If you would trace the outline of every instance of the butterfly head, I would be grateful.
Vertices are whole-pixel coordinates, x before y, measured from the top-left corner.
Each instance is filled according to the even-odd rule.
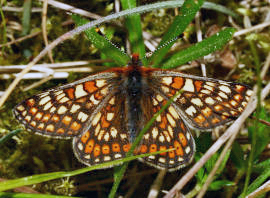
[[[131,62],[127,65],[132,66],[136,66],[134,67],[141,66],[142,66],[141,60],[139,58],[139,54],[138,53],[134,53],[133,55],[132,53]]]

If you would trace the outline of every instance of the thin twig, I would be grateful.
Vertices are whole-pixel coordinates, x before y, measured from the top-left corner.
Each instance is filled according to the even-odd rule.
[[[258,197],[263,194],[270,191],[270,180],[268,180],[268,181],[258,188],[253,192],[246,196],[246,198],[254,198]]]
[[[165,197],[166,198],[171,198],[187,184],[187,183],[198,171],[207,161],[213,154],[217,152],[217,151],[232,135],[238,131],[244,122],[251,113],[255,110],[257,103],[257,98],[253,96],[250,100],[246,108],[242,114],[238,118],[226,131],[208,150],[196,164],[184,175],[168,193]],[[270,83],[268,83],[262,92],[262,101],[270,92]]]
[[[78,14],[82,16],[88,17],[94,19],[99,19],[102,17],[98,15],[81,9],[77,8],[61,2],[53,0],[48,0],[48,4],[50,4],[50,5],[55,7],[59,9],[65,10],[72,13]],[[43,1],[45,0],[41,0],[39,1]]]
[[[202,41],[202,33],[200,25],[200,12],[198,12],[195,17],[195,25],[196,29],[197,41],[200,42]],[[204,63],[201,63],[201,67],[202,75],[204,77],[208,76],[206,74],[206,67]]]
[[[167,172],[167,170],[163,169],[165,170],[160,170],[155,180],[150,189],[148,196],[148,198],[154,198],[158,197],[158,194],[160,190],[160,188],[163,182],[163,180]]]
[[[265,22],[255,26],[253,26],[249,28],[238,31],[235,33],[234,33],[233,37],[241,36],[242,35],[255,31],[265,28],[265,27],[270,26],[270,21],[266,22]]]
[[[44,42],[46,47],[48,46],[47,30],[47,12],[48,4],[48,0],[43,0],[43,4],[42,17],[42,33]],[[49,58],[52,63],[54,63],[53,57],[52,55],[52,51],[50,50],[49,49],[48,54]]]
[[[233,134],[232,135],[227,143],[224,148],[213,168],[209,174],[206,181],[205,182],[203,186],[200,190],[198,196],[197,194],[196,198],[202,198],[206,192],[208,188],[211,183],[215,178],[215,175],[223,160],[234,141],[239,131],[237,131]]]
[[[0,44],[0,48],[6,46],[13,45],[11,44],[17,43],[22,41],[36,36],[40,34],[42,32],[40,31],[36,32],[35,32],[31,34],[27,35],[12,41],[2,44]]]

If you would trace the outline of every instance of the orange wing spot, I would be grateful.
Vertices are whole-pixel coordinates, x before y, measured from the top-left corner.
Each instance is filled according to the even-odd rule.
[[[93,151],[94,145],[94,140],[92,139],[89,141],[88,141],[85,147],[85,153],[91,153]]]
[[[212,112],[212,110],[208,107],[205,108],[200,111],[202,112],[204,116],[208,117],[211,116]]]
[[[223,108],[221,105],[218,105],[214,106],[214,108],[216,111],[220,111],[224,109]]]
[[[186,130],[185,126],[183,122],[182,123],[181,121],[180,126],[183,131],[187,131]]]
[[[39,121],[42,117],[44,113],[40,112],[38,112],[35,117],[34,119]]]
[[[110,124],[107,120],[106,122],[105,116],[102,116],[101,119],[101,124],[102,128],[107,128],[111,125]]]
[[[54,125],[50,124],[46,127],[46,131],[49,132],[54,132]]]
[[[101,151],[100,145],[96,144],[94,147],[94,157],[96,157],[100,155]]]
[[[212,119],[212,123],[215,124],[220,122],[220,120],[219,119],[215,117],[215,118]]]
[[[35,115],[37,113],[38,109],[34,107],[32,107],[29,112],[33,115]]]
[[[239,94],[237,94],[233,96],[234,99],[239,102],[242,101],[243,97]]]
[[[60,118],[59,117],[58,115],[52,115],[54,116],[50,119],[53,120],[51,121],[58,122]]]
[[[186,147],[187,143],[187,140],[184,134],[183,133],[179,133],[178,136],[179,139],[183,147]]]
[[[174,142],[174,146],[176,149],[176,153],[179,157],[179,155],[182,156],[184,155],[183,149],[181,145],[178,141],[176,141]]]
[[[170,151],[169,154],[169,158],[175,158],[175,151]],[[168,148],[172,149],[174,147],[171,146]]]
[[[98,92],[94,94],[95,99],[98,99],[99,100],[103,98],[103,95],[102,95]]]
[[[160,146],[159,150],[162,151],[167,149],[166,146]],[[164,153],[161,153],[159,154],[165,156],[167,153],[165,151]]]
[[[167,121],[168,122],[165,116],[161,116],[161,122],[159,126],[161,127],[159,128],[165,129],[167,125]]]
[[[113,142],[112,147],[113,152],[120,152],[120,145],[118,143],[114,143]]]
[[[33,99],[29,99],[29,101],[28,99],[26,103],[27,105],[27,106],[31,107],[35,104],[35,100]]]
[[[171,86],[176,89],[181,89],[184,83],[184,79],[180,77],[174,77],[173,80],[174,82]]]
[[[106,108],[107,111],[112,111],[112,106],[111,105],[107,105]]]
[[[64,134],[65,130],[63,128],[60,128],[55,132],[59,134]]]
[[[102,153],[106,155],[110,153],[110,149],[109,145],[103,145],[102,148]]]
[[[157,145],[155,144],[151,144],[149,152],[152,153],[152,152],[156,152],[157,150]]]
[[[202,114],[200,114],[195,118],[194,119],[196,123],[202,123],[206,120],[205,119]]]
[[[65,91],[67,94],[69,98],[70,99],[74,99],[75,95],[74,97],[74,90],[75,92],[74,88],[68,88],[70,89],[66,89]]]
[[[175,95],[176,94],[176,90],[172,89],[171,89],[169,94],[168,92],[168,96],[171,97]]]
[[[89,81],[84,83],[84,88],[88,93],[92,93],[98,89],[96,86],[94,81]]]
[[[199,92],[200,91],[202,87],[203,81],[195,81],[194,83],[196,91]]]
[[[71,125],[72,126],[70,126],[72,130],[77,131],[81,128],[81,124],[77,123],[79,122],[74,121]]]
[[[62,123],[66,124],[64,125],[69,125],[72,119],[70,116],[66,116],[62,119]]]
[[[82,103],[85,103],[86,101],[86,97],[83,97],[78,99],[74,102]]]
[[[48,122],[49,118],[50,120],[51,114],[45,114],[42,120],[42,122]]]
[[[89,138],[90,137],[90,133],[88,130],[86,133],[85,132],[81,138],[82,143],[84,143],[85,144]]]
[[[146,153],[147,151],[147,146],[145,145],[141,145],[140,148],[140,152],[142,153]]]
[[[123,148],[124,152],[128,152],[130,149],[131,145],[130,144],[127,144],[123,145]]]
[[[240,85],[236,85],[235,87],[237,92],[242,93],[246,88],[244,86]]]
[[[231,109],[232,108],[229,103],[225,102],[222,103],[222,104],[227,107]]]

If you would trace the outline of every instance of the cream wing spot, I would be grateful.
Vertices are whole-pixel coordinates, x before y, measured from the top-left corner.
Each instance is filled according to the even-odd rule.
[[[99,136],[98,135],[100,131],[100,127],[101,129],[100,124],[98,124],[95,129],[95,136]]]
[[[19,111],[24,111],[25,110],[24,106],[20,105],[17,107],[18,112]]]
[[[156,97],[156,99],[160,102],[164,101],[163,100],[163,97],[162,96],[158,94]]]
[[[82,121],[80,122],[85,122],[88,118],[89,116],[86,114],[82,112],[79,112],[78,116],[78,120]]]
[[[106,81],[104,80],[96,80],[96,86],[100,88],[101,87],[105,86],[106,85]]]
[[[64,97],[58,102],[60,103],[64,103],[70,100],[66,97]]]
[[[104,135],[104,139],[107,143],[110,139],[110,136],[108,132]]]
[[[194,84],[193,86],[193,81],[190,79],[186,79],[184,87],[182,88],[184,91],[193,92],[195,91]]]
[[[176,126],[176,122],[175,121],[172,117],[171,115],[167,114],[166,116],[168,120],[172,127],[175,127]]]
[[[185,111],[188,115],[193,116],[193,114],[195,114],[197,112],[195,108],[193,107],[195,106],[189,106]]]
[[[202,107],[203,105],[203,101],[202,103],[201,99],[197,98],[193,98],[192,97],[191,102],[197,106]]]
[[[52,106],[54,107],[51,107],[50,112],[51,113],[55,112],[56,108],[57,107]]]
[[[152,135],[153,139],[156,139],[158,135],[159,131],[158,133],[158,128],[156,127],[155,126],[152,130]]]
[[[211,97],[207,97],[205,100],[206,103],[210,105],[216,104],[215,103],[215,102]]]
[[[207,81],[206,84],[210,86],[215,87],[217,85],[215,83]]]
[[[53,106],[52,102],[51,101],[49,102],[44,106],[43,110],[47,111],[47,110]]]
[[[106,87],[101,90],[101,94],[104,95],[108,94],[109,89],[107,88],[109,87]]]
[[[39,103],[39,105],[43,105],[47,103],[47,102],[51,100],[51,97],[49,96],[45,96],[47,97],[42,98]]]
[[[56,100],[58,101],[62,99],[65,95],[65,93],[61,93],[60,95],[56,96]]]
[[[82,151],[83,150],[83,146],[81,142],[78,144],[78,149]]]
[[[93,101],[93,104],[96,104],[94,105],[99,104],[100,101],[95,99],[94,95],[91,95],[90,100],[92,103]]]
[[[172,77],[163,77],[162,79],[162,83],[167,84],[165,85],[170,85],[172,82]]]
[[[179,119],[179,116],[175,109],[175,107],[174,109],[171,105],[168,109],[168,110],[175,119]]]
[[[223,98],[228,99],[228,96],[223,92],[219,92],[218,95]]]
[[[229,94],[230,92],[231,94],[231,90],[228,86],[222,85],[218,87],[220,88],[219,89],[224,92]]]
[[[211,91],[206,89],[201,90],[201,93],[208,94],[208,95],[211,94]]]
[[[115,127],[111,127],[110,132],[111,136],[114,138],[118,137],[117,136],[118,131],[117,130]]]
[[[66,113],[68,109],[64,106],[60,106],[57,112],[59,114],[65,114]]]
[[[109,100],[109,104],[114,105],[115,103],[115,97],[113,97]]]
[[[107,120],[110,121],[113,119],[114,115],[114,113],[107,113]]]
[[[81,106],[76,104],[73,104],[70,111],[72,113],[74,113],[78,111],[78,108],[79,110]]]
[[[84,91],[83,86],[82,84],[78,85],[77,85],[75,89],[75,97],[78,98],[82,97],[87,95],[87,93],[88,92]]]
[[[93,127],[94,126],[97,125],[97,124],[99,121],[101,117],[101,113],[99,111],[95,116],[92,122]]]

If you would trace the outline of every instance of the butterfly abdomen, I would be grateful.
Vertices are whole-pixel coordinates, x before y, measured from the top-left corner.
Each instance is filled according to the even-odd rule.
[[[134,69],[132,69],[128,72],[127,77],[125,84],[126,89],[126,93],[127,101],[126,99],[127,118],[127,126],[130,136],[130,142],[134,141],[136,137],[138,132],[141,130],[141,126],[138,124],[141,123],[142,116],[142,112],[141,101],[143,87],[142,86],[142,76],[140,71],[139,70],[139,66],[130,66]]]

